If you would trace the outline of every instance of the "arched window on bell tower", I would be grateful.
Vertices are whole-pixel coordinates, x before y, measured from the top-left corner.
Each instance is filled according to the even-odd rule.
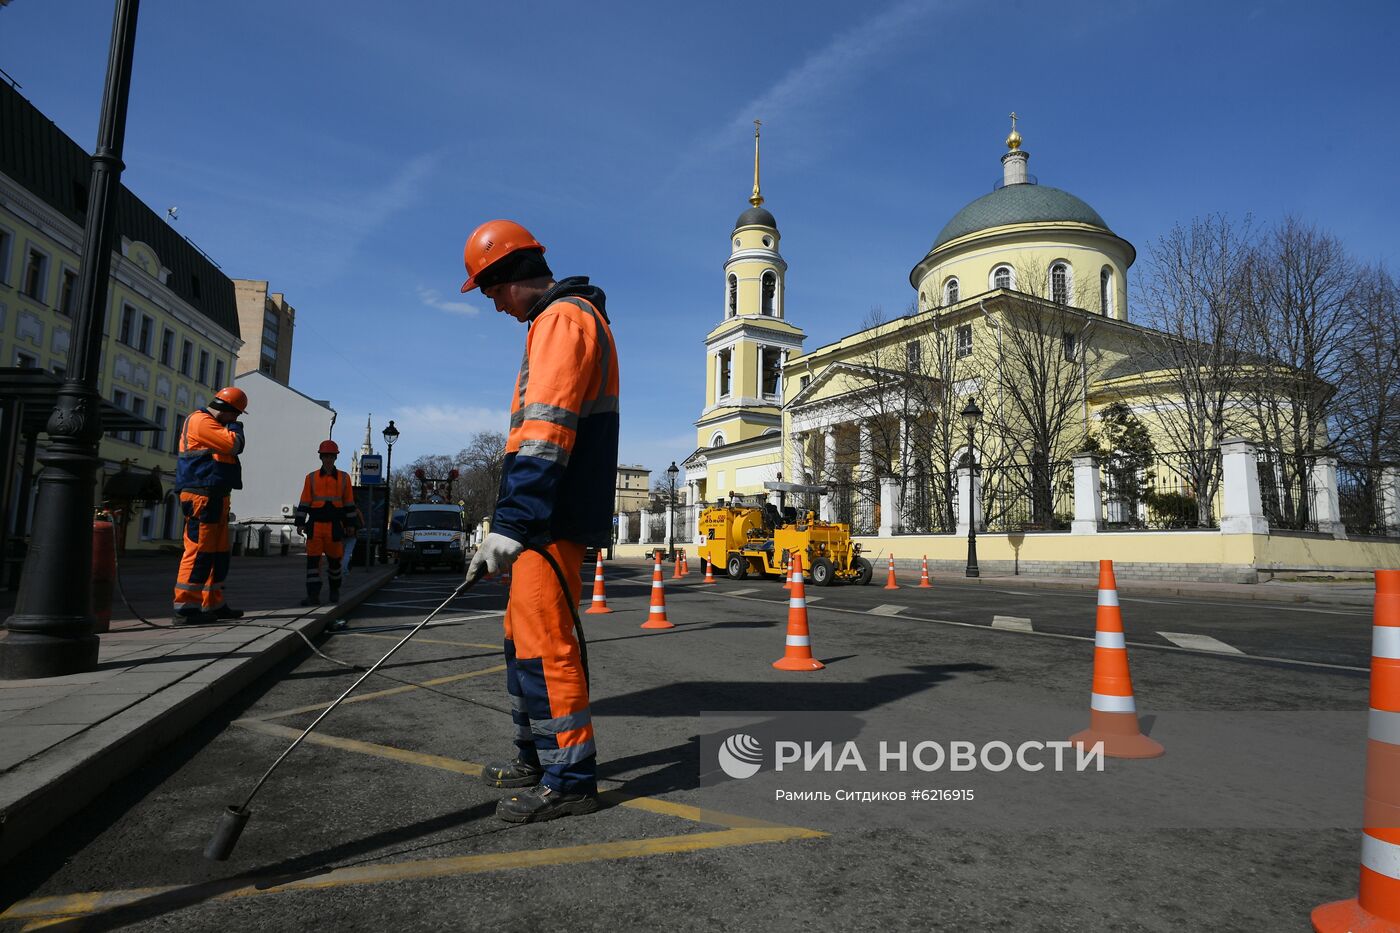
[[[775,315],[775,308],[777,277],[773,271],[769,270],[764,272],[762,276],[762,293],[761,314],[771,316]]]
[[[737,305],[738,283],[737,276],[731,273],[728,277],[727,308],[726,317],[733,317],[737,312]]]

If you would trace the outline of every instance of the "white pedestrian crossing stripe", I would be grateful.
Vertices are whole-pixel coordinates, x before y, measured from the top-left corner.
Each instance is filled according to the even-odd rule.
[[[907,607],[899,605],[883,604],[867,610],[871,614],[890,616],[896,615],[904,611]]]
[[[1191,633],[1158,632],[1158,634],[1179,647],[1198,650],[1240,655],[1245,654],[1238,649],[1210,636]]]
[[[758,591],[753,588],[742,588],[740,589],[732,589],[734,590],[727,589],[723,591],[726,595],[742,595]]]
[[[1034,631],[1031,620],[1028,618],[997,615],[992,619],[991,627],[1006,630],[1028,632]]]

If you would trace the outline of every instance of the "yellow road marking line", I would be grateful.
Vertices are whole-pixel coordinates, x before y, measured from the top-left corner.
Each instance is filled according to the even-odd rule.
[[[614,804],[657,814],[729,828],[770,829],[791,829],[785,825],[653,798],[634,796],[621,790],[609,790],[602,793],[605,800]],[[479,764],[395,747],[313,732],[304,740],[309,743],[472,776],[480,776],[483,766]],[[234,724],[277,738],[294,738],[300,734],[300,730],[256,719],[244,719]]]
[[[506,671],[506,665],[502,664],[488,668],[424,681],[420,684],[402,686],[347,698],[343,704],[357,703],[409,692],[428,687],[438,686],[480,676]],[[238,725],[250,722],[275,719],[308,712],[318,712],[328,707],[330,702],[283,710],[237,721]]]
[[[501,644],[468,643],[419,637],[415,637],[413,641],[416,644],[431,644],[488,649],[498,652],[502,650]],[[401,640],[402,635],[389,635],[367,632],[359,632],[351,630],[340,630],[335,633],[337,637],[351,636],[396,640]]]
[[[515,869],[564,865],[701,851],[711,849],[824,837],[826,833],[797,827],[753,828],[745,827],[693,834],[598,843],[539,850],[462,856],[333,869],[310,877],[295,877],[280,884],[276,878],[246,879],[241,886],[229,888],[233,880],[185,886],[154,887],[34,898],[16,903],[0,915],[0,921],[73,918],[126,908],[140,909],[143,905],[163,911],[201,902],[239,898],[301,890],[321,890],[345,886],[425,879]]]

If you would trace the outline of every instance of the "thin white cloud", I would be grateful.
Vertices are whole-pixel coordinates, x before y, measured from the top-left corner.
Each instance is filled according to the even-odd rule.
[[[479,314],[479,309],[463,300],[450,300],[445,298],[437,290],[419,286],[417,290],[418,298],[423,306],[453,314],[469,316],[475,316]]]
[[[889,62],[893,49],[915,35],[919,20],[948,5],[947,0],[901,0],[850,29],[839,32],[823,47],[814,51],[755,98],[742,105],[723,127],[698,142],[678,163],[662,187],[666,187],[723,151],[729,151],[746,132],[751,132],[753,120],[783,121],[797,111],[814,107],[838,90],[858,84],[864,73]]]

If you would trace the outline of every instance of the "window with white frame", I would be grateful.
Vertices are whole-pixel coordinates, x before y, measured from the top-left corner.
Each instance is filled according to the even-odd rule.
[[[207,380],[209,373],[210,353],[206,350],[200,350],[199,355],[199,362],[197,374],[197,382],[208,385]]]
[[[124,390],[118,389],[113,389],[113,403],[119,408],[126,409],[128,404],[128,395]],[[126,440],[126,433],[124,430],[115,430],[108,432],[109,436],[119,440]]]
[[[1052,301],[1058,304],[1068,304],[1069,300],[1070,272],[1068,264],[1063,262],[1056,262],[1050,268],[1050,296]]]
[[[149,315],[141,314],[136,346],[139,351],[148,356],[152,356],[154,331],[154,320]]]
[[[225,364],[224,360],[220,359],[215,361],[215,373],[213,387],[222,387],[224,383],[225,369]]]
[[[16,351],[15,364],[17,367],[26,369],[31,368],[37,368],[38,364],[38,357],[22,351]]]
[[[712,448],[721,447],[725,445],[725,438],[722,432],[716,432],[710,440],[709,446]]]
[[[737,276],[731,273],[728,277],[727,282],[727,312],[726,316],[731,317],[737,314]]]
[[[168,412],[164,406],[155,406],[152,420],[159,426],[151,435],[150,447],[154,450],[163,450],[165,446],[167,419]]]
[[[136,330],[138,314],[135,308],[128,304],[123,304],[120,318],[117,341],[128,346],[134,346],[134,335]]]
[[[956,326],[955,333],[955,355],[959,358],[971,356],[973,344],[972,324],[964,324]]]
[[[718,397],[723,398],[729,396],[731,392],[732,358],[732,349],[726,348],[718,352],[716,357],[717,371],[717,381]]]
[[[1078,346],[1077,336],[1074,332],[1064,331],[1062,337],[1063,359],[1068,362],[1076,362],[1078,358],[1077,354]]]
[[[776,275],[772,270],[764,272],[761,278],[762,293],[761,312],[764,315],[772,316],[776,314],[775,303],[777,279]]]
[[[1100,280],[1100,310],[1103,315],[1110,316],[1112,308],[1112,290],[1113,280],[1111,267],[1105,266],[1101,269]]]
[[[78,299],[78,276],[76,272],[66,267],[61,270],[60,295],[57,309],[62,315],[72,317],[76,310],[76,303]]]
[[[185,340],[182,345],[179,370],[180,374],[187,377],[191,375],[193,360],[193,355],[194,347],[191,341]]]
[[[41,303],[45,300],[49,262],[49,257],[39,249],[31,245],[26,254],[25,269],[21,284],[21,293]]]
[[[1013,271],[1009,265],[999,265],[993,269],[991,276],[991,287],[994,289],[1009,289],[1013,287],[1014,283]]]
[[[168,327],[163,327],[162,331],[159,360],[162,365],[171,366],[173,361],[173,352],[175,335],[172,329]]]
[[[958,279],[955,277],[949,277],[944,284],[944,304],[950,306],[958,302],[960,292]]]
[[[8,284],[10,280],[10,262],[14,236],[9,230],[0,227],[0,284]]]
[[[906,370],[910,372],[918,372],[921,364],[921,344],[917,341],[912,341],[906,344]]]

